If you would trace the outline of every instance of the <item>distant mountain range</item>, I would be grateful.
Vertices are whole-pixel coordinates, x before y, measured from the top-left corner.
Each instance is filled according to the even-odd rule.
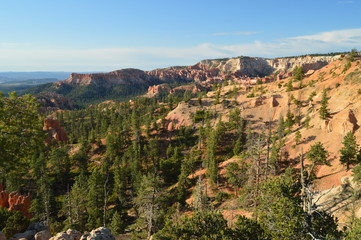
[[[0,72],[0,83],[10,82],[17,81],[23,81],[31,79],[55,79],[58,81],[64,80],[65,79],[69,76],[70,72]]]
[[[319,69],[340,56],[304,56],[300,57],[267,59],[265,58],[241,57],[221,59],[204,60],[194,65],[181,67],[177,66],[149,71],[144,71],[137,69],[126,69],[118,70],[107,73],[72,73],[67,79],[34,87],[24,92],[40,96],[45,93],[53,93],[62,95],[66,98],[70,99],[75,105],[82,106],[108,100],[118,100],[122,101],[131,99],[132,97],[146,93],[148,87],[165,83],[174,83],[178,85],[193,83],[198,83],[202,84],[207,83],[221,82],[227,79],[235,79],[245,77],[253,78],[268,76],[272,74],[284,74],[293,70],[294,66],[301,66],[305,72]]]

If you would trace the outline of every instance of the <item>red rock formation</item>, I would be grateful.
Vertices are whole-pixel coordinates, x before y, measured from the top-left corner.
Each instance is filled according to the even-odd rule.
[[[68,139],[67,135],[63,127],[60,126],[60,124],[59,120],[55,119],[45,119],[43,130],[48,132],[49,135],[48,136],[46,140],[47,143],[50,143],[53,139],[58,142],[63,141],[67,141]]]
[[[150,86],[148,87],[148,91],[146,95],[148,97],[153,97],[158,94],[161,93],[167,93],[172,89],[166,84],[162,84],[160,85],[156,85]]]
[[[48,92],[44,92],[46,93],[42,93],[38,96],[37,97],[37,103],[38,101],[41,105],[42,106],[41,109],[43,112],[50,111],[55,111],[61,109],[72,109],[73,107],[71,100],[63,96],[64,95]]]
[[[28,193],[28,195],[22,195],[18,192],[13,192],[9,194],[7,191],[1,191],[0,194],[0,207],[9,209],[9,211],[13,211],[15,210],[19,211],[25,216],[29,218],[33,217],[32,216],[29,211],[31,203],[31,197]]]
[[[9,197],[9,193],[8,193],[5,191],[1,191],[0,194],[0,207],[5,208],[9,208],[9,204],[8,201]]]
[[[30,207],[31,203],[31,197],[29,194],[25,196],[20,194],[19,192],[13,192],[9,194],[9,201],[8,199],[9,207],[9,211],[13,211],[16,210],[20,211],[23,215],[29,218],[33,217],[32,216],[29,212]]]

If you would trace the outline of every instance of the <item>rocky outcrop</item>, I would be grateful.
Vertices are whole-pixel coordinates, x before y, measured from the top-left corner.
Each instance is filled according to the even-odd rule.
[[[63,82],[72,85],[108,85],[131,84],[145,84],[153,80],[144,71],[136,69],[125,69],[113,71],[108,73],[92,73],[86,74],[72,73],[69,78],[61,82],[57,82],[58,86]]]
[[[146,97],[150,97],[150,98],[155,96],[161,93],[167,93],[172,89],[168,86],[170,85],[164,84],[162,84],[160,85],[149,86],[148,89],[148,93],[147,91]]]
[[[192,66],[184,67],[171,67],[163,69],[158,69],[150,71],[144,71],[137,69],[126,69],[118,70],[107,73],[90,73],[86,74],[72,73],[68,79],[55,83],[55,88],[60,88],[63,84],[76,85],[97,85],[107,87],[111,87],[117,85],[135,85],[139,84],[149,86],[157,85],[162,83],[181,82],[215,82],[234,77],[263,77],[271,74],[276,71],[280,72],[279,77],[281,79],[289,75],[289,72],[296,66],[302,66],[305,72],[312,70],[316,70],[326,65],[330,62],[338,58],[338,56],[323,56],[319,57],[308,56],[304,57],[282,58],[271,59],[252,57],[243,57],[208,60],[204,60]]]
[[[110,230],[109,229],[104,227],[101,227],[94,230],[93,229],[90,233],[86,233],[79,239],[84,240],[115,240],[114,236],[112,235]]]
[[[7,193],[7,191],[1,191],[0,194],[0,207],[9,209],[9,211],[15,211],[15,210],[19,211],[25,216],[29,218],[33,217],[32,216],[29,211],[29,210],[31,203],[31,196],[29,195],[22,195],[18,192]]]
[[[341,57],[338,55],[336,56],[309,56],[297,57],[283,58],[279,58],[271,59],[267,60],[270,66],[276,70],[280,71],[284,70],[285,71],[292,71],[295,66],[302,66],[304,72],[308,72],[310,70],[317,70],[325,66],[331,62],[336,60]]]
[[[44,231],[37,232],[34,237],[35,240],[49,240],[51,236],[50,237],[50,232],[47,230],[42,230]]]
[[[42,223],[36,222],[37,223],[32,223],[25,232],[16,234],[11,238],[9,239],[18,240],[48,240],[50,237],[50,233],[47,228]]]
[[[230,74],[237,73],[239,76],[244,75],[251,77],[263,76],[270,75],[275,69],[268,63],[267,59],[263,58],[241,57],[236,57],[238,58],[220,59],[208,60],[204,60],[192,67],[200,69],[206,71],[210,71],[219,70],[220,73],[225,74]]]
[[[46,138],[46,142],[49,143],[53,140],[60,142],[67,141],[68,139],[67,135],[63,127],[61,127],[60,122],[59,120],[55,119],[45,119],[44,124],[43,130],[47,132],[48,132],[48,137]]]
[[[276,96],[271,96],[270,101],[270,106],[271,108],[276,107],[279,105],[278,100],[277,102]]]
[[[207,71],[218,69],[221,74],[233,74],[235,73],[241,76],[245,75],[249,77],[266,76],[276,71],[281,72],[281,77],[288,75],[288,72],[292,71],[295,66],[302,66],[303,70],[306,72],[310,70],[315,70],[319,69],[323,67],[329,63],[339,58],[341,56],[306,56],[302,57],[280,58],[271,59],[259,58],[243,57],[224,59],[204,60],[192,67],[197,68]]]
[[[39,102],[41,106],[41,111],[43,112],[50,111],[54,111],[60,109],[73,109],[73,105],[71,100],[70,99],[63,96],[63,95],[50,92],[44,92],[37,96],[37,102]]]
[[[13,236],[12,239],[25,239],[29,240],[33,239],[36,233],[36,231],[34,230],[28,230],[22,233],[18,233]]]
[[[346,135],[349,131],[350,132],[354,133],[359,127],[358,122],[352,110],[351,109],[347,109],[342,111],[337,114],[329,121],[325,121],[325,124],[324,129],[327,129],[328,132],[333,132],[333,131],[337,132],[342,135]]]
[[[81,238],[82,234],[82,233],[76,230],[70,229],[69,228],[66,232],[62,232],[58,233],[54,236],[49,239],[51,240],[79,240]]]

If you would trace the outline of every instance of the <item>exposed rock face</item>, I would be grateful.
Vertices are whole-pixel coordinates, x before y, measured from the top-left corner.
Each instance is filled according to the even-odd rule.
[[[67,135],[63,127],[60,126],[60,124],[59,120],[55,119],[45,119],[44,124],[43,130],[48,132],[49,134],[46,140],[47,143],[50,143],[52,140],[53,139],[58,142],[63,141],[67,141],[68,139]]]
[[[44,231],[37,232],[34,237],[35,240],[49,240],[51,236],[50,237],[50,232],[47,230],[42,230]]]
[[[279,58],[271,59],[267,60],[270,66],[276,70],[279,70],[292,71],[295,66],[302,66],[302,67],[305,73],[311,70],[317,70],[325,66],[329,63],[336,60],[341,57],[338,55],[336,56],[309,56],[301,57],[283,58]]]
[[[323,56],[317,57],[308,56],[304,57],[282,58],[269,59],[261,58],[242,57],[226,59],[214,60],[204,60],[193,66],[203,70],[212,70],[217,69],[223,74],[231,74],[236,73],[239,75],[245,75],[250,77],[263,76],[269,75],[275,71],[284,71],[283,74],[285,74],[290,71],[296,66],[302,66],[305,72],[312,70],[316,70],[321,68],[331,62],[339,58],[339,56]]]
[[[348,109],[350,110],[346,110],[342,111],[335,116],[329,121],[327,121],[325,128],[329,132],[335,131],[336,132],[340,133],[341,135],[345,135],[349,132],[350,132],[354,133],[359,127],[358,122],[352,110]]]
[[[38,101],[41,105],[42,106],[41,109],[43,112],[48,111],[52,111],[60,109],[72,109],[73,107],[71,100],[63,96],[63,95],[50,92],[45,92],[38,96],[37,97],[37,103]]]
[[[94,230],[93,229],[90,233],[86,233],[79,239],[84,240],[115,240],[114,236],[112,235],[110,230],[107,228],[101,227]]]
[[[261,76],[265,76],[271,74],[275,69],[268,63],[267,59],[261,58],[241,57],[237,57],[239,58],[222,59],[208,60],[204,60],[192,67],[197,68],[206,71],[208,71],[216,69],[220,71],[221,73],[225,74],[229,74],[236,73],[239,75],[246,75],[252,77]]]
[[[144,71],[136,69],[122,69],[124,70],[119,70],[106,73],[98,73],[84,74],[72,73],[69,78],[63,81],[65,83],[72,85],[91,85],[89,84],[98,85],[102,85],[106,84],[110,85],[127,84],[144,84],[150,81],[151,79]]]
[[[70,229],[69,228],[66,232],[62,232],[58,233],[54,236],[49,239],[51,240],[79,240],[81,238],[82,234],[82,233],[76,230]]]
[[[6,191],[1,191],[0,194],[0,207],[4,208],[8,208],[10,212],[11,211],[17,210],[19,211],[25,216],[29,218],[33,216],[29,213],[29,209],[31,204],[31,196],[29,195],[22,195],[18,192],[7,193]]]
[[[296,66],[302,66],[305,72],[312,70],[316,70],[326,65],[330,62],[338,58],[338,56],[330,57],[329,56],[315,57],[308,56],[306,57],[282,58],[271,59],[247,57],[242,57],[222,59],[204,60],[192,66],[184,67],[173,67],[162,69],[158,69],[150,71],[144,71],[136,69],[125,69],[114,71],[107,73],[98,73],[84,74],[72,73],[69,78],[63,81],[55,83],[57,88],[63,84],[78,85],[99,85],[109,87],[122,84],[126,84],[130,85],[139,84],[150,86],[156,85],[161,83],[178,82],[207,82],[221,81],[228,77],[234,76],[238,77],[242,76],[253,77],[263,77],[271,74],[275,71],[281,71],[279,78],[281,79],[289,75],[289,72]],[[155,89],[149,89],[150,92],[158,91]]]
[[[270,106],[271,108],[276,107],[279,105],[279,104],[275,96],[273,96],[271,97]]]
[[[36,231],[34,230],[28,230],[22,233],[18,233],[13,236],[14,239],[25,239],[30,240],[35,237]]]
[[[146,95],[148,97],[153,97],[161,93],[167,93],[172,89],[168,86],[170,85],[164,84],[160,84],[162,85],[156,85],[148,87],[148,91]]]

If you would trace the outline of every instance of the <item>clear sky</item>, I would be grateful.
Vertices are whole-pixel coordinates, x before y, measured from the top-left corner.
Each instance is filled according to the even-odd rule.
[[[273,57],[341,51],[348,51],[354,48],[361,49],[361,0],[148,0],[26,0],[0,0],[0,71],[72,71],[76,72],[93,71],[108,71],[131,67],[145,70],[176,65],[191,65],[203,59],[242,56]]]

